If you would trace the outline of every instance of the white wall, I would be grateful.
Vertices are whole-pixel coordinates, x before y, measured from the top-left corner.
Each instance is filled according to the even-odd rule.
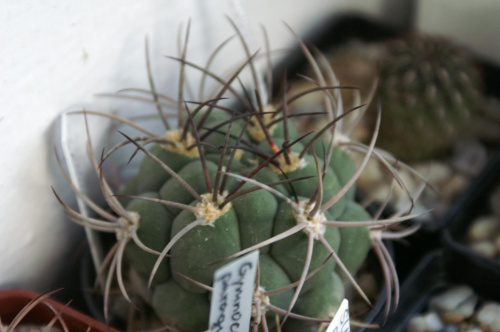
[[[419,0],[416,12],[416,28],[426,33],[444,35],[452,38],[458,42],[471,48],[481,56],[491,61],[500,62],[500,22],[499,18],[500,10],[500,1],[496,0],[463,1],[457,0]]]
[[[156,1],[152,0],[26,1],[3,0],[0,12],[0,43],[1,47],[0,66],[0,224],[0,288],[14,286],[41,289],[46,287],[68,257],[72,258],[81,230],[65,220],[63,210],[52,194],[50,186],[54,186],[65,200],[69,202],[74,198],[62,180],[53,159],[54,132],[57,128],[56,118],[63,111],[85,108],[109,111],[101,100],[94,97],[95,92],[112,92],[124,87],[147,87],[144,63],[144,36],[149,35],[152,58],[158,90],[168,93],[177,71],[169,71],[169,62],[162,56],[175,53],[176,28],[190,17],[192,21],[192,29],[189,53],[192,60],[202,60],[216,43],[232,33],[223,13],[240,20],[246,17],[252,32],[260,36],[258,23],[263,23],[268,29],[274,48],[289,44],[292,38],[280,21],[287,21],[297,32],[302,32],[323,17],[339,10],[357,8],[377,16],[384,16],[383,1],[334,1],[330,0],[288,1],[244,1],[212,0]]]

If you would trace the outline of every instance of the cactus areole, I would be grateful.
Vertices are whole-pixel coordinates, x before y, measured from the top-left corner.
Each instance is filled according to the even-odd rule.
[[[338,134],[345,146],[327,138],[341,117],[339,94],[329,93],[339,87],[320,83],[332,113],[325,115],[325,129],[316,133],[302,133],[299,125],[301,115],[289,116],[286,99],[276,104],[267,103],[257,92],[255,99],[247,93],[237,91],[232,85],[242,70],[250,70],[257,76],[251,54],[241,67],[236,68],[230,79],[224,80],[208,70],[186,61],[185,54],[177,60],[181,67],[194,67],[213,78],[218,78],[221,88],[211,99],[201,98],[199,103],[184,103],[182,99],[183,79],[179,85],[179,101],[175,102],[178,121],[176,128],[171,128],[162,106],[157,103],[159,116],[165,125],[166,132],[146,137],[134,138],[123,132],[124,140],[99,161],[92,155],[92,161],[99,178],[103,194],[113,213],[86,201],[102,219],[88,218],[69,208],[58,198],[74,221],[100,231],[115,233],[117,241],[104,262],[110,265],[104,288],[105,297],[109,296],[114,273],[123,296],[132,303],[140,292],[131,286],[129,274],[140,277],[143,289],[149,287],[149,296],[142,296],[164,325],[179,331],[207,331],[213,277],[216,270],[233,259],[254,250],[259,249],[259,265],[252,306],[252,327],[266,331],[279,328],[295,330],[329,321],[344,297],[344,285],[351,282],[364,299],[369,302],[353,278],[373,244],[369,229],[383,225],[384,230],[392,224],[391,220],[374,220],[354,199],[354,184],[360,172],[350,158],[349,138]],[[122,189],[113,190],[101,171],[108,155],[126,145],[136,147],[135,158],[143,158],[137,173]],[[217,105],[221,96],[236,97],[243,106],[233,109]],[[372,155],[377,131],[376,127],[371,146],[355,145],[365,155],[365,162]],[[318,73],[314,80],[325,82],[324,74]],[[158,100],[151,78],[151,95]],[[111,310],[105,307],[105,314],[108,319]],[[377,248],[384,245],[378,239]]]

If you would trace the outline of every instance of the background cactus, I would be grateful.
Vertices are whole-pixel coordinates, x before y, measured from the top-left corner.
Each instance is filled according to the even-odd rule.
[[[384,220],[375,220],[354,201],[354,184],[362,169],[372,155],[379,127],[379,117],[369,146],[356,145],[365,156],[360,170],[356,169],[349,156],[350,141],[342,135],[324,135],[340,125],[343,112],[340,94],[326,92],[326,126],[315,134],[301,134],[287,113],[287,97],[277,106],[269,104],[257,93],[255,98],[232,91],[244,105],[234,110],[218,105],[219,98],[228,91],[241,70],[249,65],[256,78],[253,57],[247,52],[248,59],[224,84],[212,99],[200,101],[199,105],[178,103],[178,125],[171,129],[160,106],[158,111],[166,126],[166,135],[134,138],[122,133],[125,139],[99,160],[91,154],[104,196],[113,214],[84,199],[105,221],[84,217],[61,202],[75,221],[101,231],[116,233],[117,241],[105,261],[110,265],[104,293],[109,296],[112,275],[116,273],[119,287],[127,300],[132,301],[122,273],[124,262],[140,276],[142,288],[150,287],[153,297],[145,297],[163,323],[181,331],[202,331],[207,329],[210,304],[210,288],[215,270],[231,259],[256,249],[260,250],[260,272],[254,295],[254,314],[252,324],[268,331],[276,325],[276,316],[281,318],[280,324],[291,330],[317,324],[335,312],[344,295],[344,284],[349,281],[369,304],[353,277],[372,246],[377,249],[385,272],[389,295],[397,279],[389,258],[384,253],[380,229],[413,217],[408,215]],[[113,151],[131,143],[145,155],[137,174],[116,197],[102,173],[102,166]],[[178,60],[181,65],[197,68],[213,78],[217,75],[186,61],[184,52]],[[339,87],[327,86],[322,73],[317,72],[320,90],[333,91]],[[301,44],[306,56],[314,62],[305,46]],[[158,98],[151,84],[153,101]],[[244,47],[248,48],[237,28]],[[255,79],[256,92],[260,82]],[[94,150],[89,139],[89,150]]]
[[[379,140],[379,146],[390,151],[403,160],[416,160],[433,157],[449,148],[460,137],[466,135],[470,128],[469,122],[472,115],[482,107],[481,84],[479,72],[469,52],[463,48],[443,38],[415,34],[403,39],[389,41],[384,44],[381,56],[378,60],[380,83],[376,95],[382,100],[384,111],[384,119]]]

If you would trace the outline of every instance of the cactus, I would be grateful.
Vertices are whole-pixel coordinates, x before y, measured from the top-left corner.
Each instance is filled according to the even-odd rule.
[[[472,114],[476,113],[482,103],[479,72],[470,55],[466,50],[443,38],[420,35],[413,35],[403,39],[384,42],[384,50],[379,60],[380,74],[380,83],[378,94],[382,101],[385,115],[379,139],[379,146],[392,152],[403,160],[415,160],[433,157],[449,148],[453,142],[465,134]],[[408,132],[414,133],[418,140],[409,138]]]
[[[91,153],[92,163],[99,177],[102,192],[113,213],[97,206],[81,193],[76,192],[102,219],[88,218],[71,209],[55,194],[74,221],[100,231],[115,233],[117,240],[105,261],[110,265],[104,289],[105,298],[109,296],[112,275],[116,274],[119,288],[128,301],[133,302],[122,271],[125,263],[140,277],[143,288],[150,288],[152,297],[146,299],[164,324],[180,331],[205,331],[208,325],[210,291],[214,272],[230,260],[256,249],[260,251],[258,281],[254,291],[252,324],[266,331],[275,328],[277,316],[285,329],[298,329],[327,320],[336,310],[344,295],[344,283],[352,283],[369,305],[370,301],[353,278],[372,246],[381,260],[389,293],[397,284],[394,267],[381,241],[384,237],[381,229],[414,217],[407,215],[381,220],[375,219],[353,200],[355,182],[369,158],[375,156],[374,147],[378,132],[378,120],[369,146],[355,144],[343,135],[324,135],[339,127],[345,113],[340,109],[338,87],[327,85],[323,73],[317,72],[318,90],[325,91],[328,114],[325,127],[316,133],[301,134],[287,111],[287,96],[278,104],[267,103],[258,92],[255,99],[230,87],[241,71],[248,66],[257,77],[252,57],[247,50],[247,59],[228,80],[222,80],[222,88],[210,99],[193,105],[181,103],[183,79],[180,84],[177,127],[171,128],[160,105],[157,112],[165,124],[166,134],[137,139],[121,132],[125,140],[98,159]],[[132,145],[144,156],[137,174],[117,196],[103,175],[102,167],[109,156],[124,145]],[[232,110],[217,104],[225,92],[244,102],[242,107]],[[350,158],[349,148],[354,146],[365,155],[361,168],[356,170]],[[186,60],[185,53],[177,60],[182,67],[192,67],[215,79],[219,76]],[[150,76],[152,102],[159,100]],[[309,61],[315,62],[305,46],[300,43]],[[246,51],[249,47],[233,23]],[[257,92],[261,83],[256,79],[255,83]],[[92,142],[88,139],[89,150],[93,151]],[[105,316],[110,317],[106,305]],[[391,305],[388,300],[387,313]]]

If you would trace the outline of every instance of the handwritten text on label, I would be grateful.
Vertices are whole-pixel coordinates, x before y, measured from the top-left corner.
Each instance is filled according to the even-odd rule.
[[[249,330],[253,292],[259,255],[259,251],[255,251],[217,270],[214,275],[214,284],[211,303],[209,328],[211,332],[221,332],[232,331],[245,332]]]

